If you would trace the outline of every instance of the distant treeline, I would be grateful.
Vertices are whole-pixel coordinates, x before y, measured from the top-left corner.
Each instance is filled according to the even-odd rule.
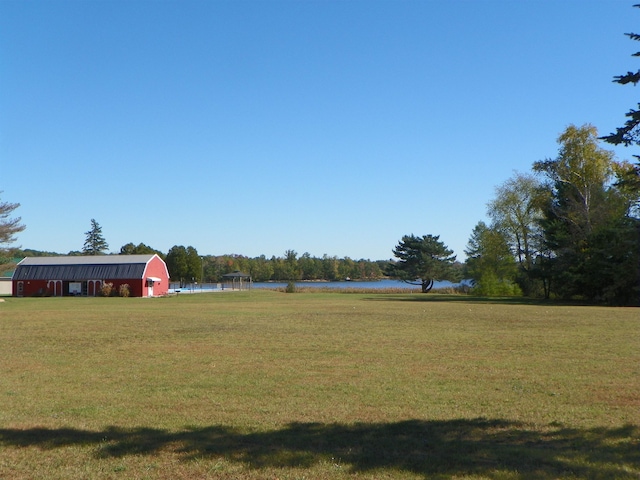
[[[253,282],[302,280],[316,281],[337,281],[349,279],[360,280],[374,280],[383,278],[388,270],[390,260],[378,260],[374,261],[363,259],[355,260],[348,257],[340,258],[326,254],[321,257],[315,257],[306,252],[300,256],[293,250],[287,250],[283,256],[273,256],[268,258],[264,255],[251,258],[246,256],[233,254],[221,255],[200,255],[194,247],[174,246],[166,254],[142,243],[137,245],[130,243],[121,247],[119,254],[157,254],[166,261],[171,279],[183,283],[198,282],[213,283],[222,281],[223,275],[237,271],[251,275]],[[11,252],[14,258],[64,255],[56,252],[47,252],[30,249],[15,249]],[[65,255],[81,255],[81,252],[73,251]]]
[[[170,249],[165,258],[171,278],[182,283],[198,281],[207,283],[220,282],[225,274],[238,271],[249,274],[255,282],[304,280],[333,281],[349,279],[381,279],[388,269],[389,261],[354,260],[347,257],[343,258],[325,255],[320,258],[306,253],[300,256],[293,250],[287,250],[283,256],[273,256],[269,258],[263,255],[251,258],[243,255],[208,255],[200,256],[193,247],[174,246]]]
[[[287,251],[283,257],[272,256],[268,258],[263,255],[253,258],[237,255],[207,256],[203,257],[204,282],[220,281],[224,274],[239,271],[250,274],[253,281],[262,282],[267,281],[312,280],[335,281],[350,279],[361,279],[374,280],[384,277],[389,263],[388,261],[355,260],[347,257],[343,258],[325,255],[319,258],[306,253],[299,257],[292,251]]]

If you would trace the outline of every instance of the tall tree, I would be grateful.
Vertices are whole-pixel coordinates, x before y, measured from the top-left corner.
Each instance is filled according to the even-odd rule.
[[[203,262],[196,249],[192,246],[188,246],[186,250],[187,256],[187,267],[186,278],[190,279],[193,281],[200,281],[202,284],[203,270]]]
[[[18,203],[0,202],[0,275],[6,269],[11,267],[9,250],[5,246],[14,242],[16,234],[21,232],[26,228],[25,225],[21,224],[21,217],[10,218],[10,215],[21,205]]]
[[[439,241],[439,236],[427,235],[420,237],[413,235],[404,235],[392,252],[398,261],[390,265],[390,275],[407,283],[421,286],[422,292],[427,293],[432,289],[435,281],[446,280],[454,281],[458,280],[457,271],[454,267],[456,257],[453,253],[443,242]]]
[[[509,244],[514,255],[524,270],[530,270],[533,259],[540,247],[542,233],[539,224],[542,214],[540,198],[540,183],[533,175],[517,173],[495,189],[495,198],[487,204],[488,214],[492,221],[492,227],[502,232]]]
[[[628,146],[633,145],[640,146],[640,102],[637,109],[632,109],[626,114],[627,120],[623,127],[617,128],[616,132],[601,138],[605,141],[611,144]],[[634,165],[624,162],[618,170],[619,185],[631,192],[635,199],[634,205],[636,209],[640,208],[638,202],[640,195],[640,161]],[[634,72],[628,71],[626,74],[614,76],[613,81],[622,85],[631,84],[635,86],[640,80],[640,70]],[[631,40],[640,41],[640,34],[634,33],[625,33]],[[635,57],[640,57],[640,51],[631,55]],[[634,155],[636,159],[640,160],[640,156]],[[632,6],[635,7],[640,7],[640,3]]]
[[[633,144],[640,145],[640,102],[637,109],[631,109],[626,115],[628,118],[623,127],[617,128],[616,132],[601,138],[609,143],[618,145],[621,144],[628,146]],[[626,74],[614,76],[613,81],[622,85],[632,84],[635,86],[640,80],[640,70],[635,72],[629,71]],[[640,34],[634,33],[625,33],[631,40],[640,41]],[[635,57],[640,57],[640,51],[631,55]],[[640,7],[640,4],[637,4],[633,7]]]
[[[182,288],[185,284],[185,280],[189,278],[189,270],[187,250],[184,246],[173,246],[168,252],[165,260],[170,278],[174,281],[179,281]]]
[[[560,147],[557,159],[536,162],[533,169],[546,176],[549,195],[542,224],[544,229],[546,247],[549,253],[541,264],[546,276],[554,279],[554,292],[565,297],[578,295],[597,301],[620,302],[635,287],[630,283],[620,286],[613,291],[607,288],[613,276],[622,275],[625,270],[631,269],[637,279],[638,265],[632,260],[634,251],[639,249],[637,219],[628,218],[630,198],[615,185],[613,154],[599,147],[596,129],[588,124],[582,127],[570,126],[558,139]]]
[[[293,281],[298,280],[300,276],[300,270],[298,264],[297,256],[297,252],[293,250],[286,250],[284,258],[284,273],[286,280]]]
[[[489,227],[483,222],[479,222],[474,229],[470,238],[465,252],[467,256],[466,264],[468,276],[473,280],[475,292],[481,295],[493,296],[512,295],[521,293],[514,283],[517,271],[516,262],[504,234],[498,229]]]
[[[552,214],[565,223],[574,241],[578,241],[591,233],[595,224],[601,222],[608,214],[608,206],[603,203],[607,194],[607,189],[613,173],[613,153],[599,147],[597,131],[591,124],[580,127],[571,125],[557,138],[560,145],[558,158],[534,162],[534,170],[547,176],[549,190],[553,193],[552,201],[549,205]]]
[[[108,244],[102,234],[102,228],[95,219],[91,219],[91,227],[89,231],[85,232],[86,237],[82,252],[85,255],[103,255],[108,248]]]

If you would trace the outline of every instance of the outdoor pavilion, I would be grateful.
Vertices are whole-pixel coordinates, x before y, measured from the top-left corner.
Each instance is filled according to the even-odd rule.
[[[252,284],[252,280],[250,275],[239,271],[234,271],[234,272],[226,274],[222,276],[223,280],[222,289],[229,288],[232,290],[247,290],[251,289]]]

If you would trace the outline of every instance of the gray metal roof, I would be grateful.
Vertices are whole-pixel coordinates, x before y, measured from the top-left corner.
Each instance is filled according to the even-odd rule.
[[[141,255],[105,255],[83,256],[64,256],[42,257],[27,257],[20,261],[18,265],[88,265],[111,264],[116,264],[147,263],[153,258],[154,254],[145,254]]]
[[[19,263],[13,276],[13,280],[61,280],[76,281],[96,279],[138,279],[143,277],[147,264],[155,255],[121,255],[87,256],[32,257],[27,257]]]
[[[250,275],[239,271],[235,271],[233,272],[222,275],[222,277],[234,278],[238,278],[240,277],[244,278],[248,278],[251,276]]]

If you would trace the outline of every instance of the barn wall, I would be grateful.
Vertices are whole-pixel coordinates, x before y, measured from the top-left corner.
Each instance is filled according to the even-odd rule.
[[[69,281],[61,281],[55,286],[53,281],[41,280],[25,280],[23,283],[23,297],[44,296],[69,296]],[[140,297],[147,293],[143,287],[144,282],[139,279],[129,279],[131,280],[121,279],[116,280],[106,279],[102,283],[113,283],[114,296],[118,294],[120,285],[125,284],[129,284],[130,288],[130,296],[135,297]],[[17,297],[18,291],[17,281],[13,281],[13,295]],[[95,293],[95,296],[101,296],[100,285]],[[93,297],[93,290],[91,290],[88,295]]]
[[[4,278],[6,277],[2,277],[1,279],[0,277],[0,295],[12,295],[12,282],[10,277]]]
[[[93,282],[87,283],[87,288],[83,290],[83,294],[91,296],[101,296],[100,285],[110,282],[113,286],[113,295],[117,295],[121,285],[128,284],[130,289],[130,296],[140,297],[149,295],[149,289],[147,283],[147,277],[156,277],[161,280],[153,283],[153,296],[160,296],[168,294],[169,282],[168,271],[164,262],[159,256],[155,255],[144,263],[129,263],[100,265],[100,269],[96,269],[94,265],[80,264],[73,264],[51,267],[47,265],[41,266],[32,264],[23,270],[16,270],[13,282],[13,295],[18,296],[18,283],[22,282],[22,296],[66,296],[71,294],[69,286],[70,282],[81,282],[95,280],[100,280],[98,288],[94,288]],[[68,279],[54,281],[47,279],[51,276]]]
[[[36,296],[50,296],[54,294],[53,289],[51,284],[47,285],[48,282],[45,280],[26,280],[22,282],[23,284],[23,296],[27,297]],[[13,281],[13,295],[16,296],[18,295],[18,281]]]
[[[156,277],[162,280],[159,282],[154,282],[153,291],[153,296],[160,296],[168,294],[169,280],[167,268],[165,262],[157,256],[154,256],[149,262],[145,271],[144,280],[144,296],[148,296],[148,288],[146,284],[146,277]]]
[[[113,296],[119,296],[119,289],[121,285],[128,284],[130,291],[130,297],[138,297],[142,296],[142,283],[140,279],[105,279],[105,283],[113,283]],[[95,296],[100,296],[99,290]]]

